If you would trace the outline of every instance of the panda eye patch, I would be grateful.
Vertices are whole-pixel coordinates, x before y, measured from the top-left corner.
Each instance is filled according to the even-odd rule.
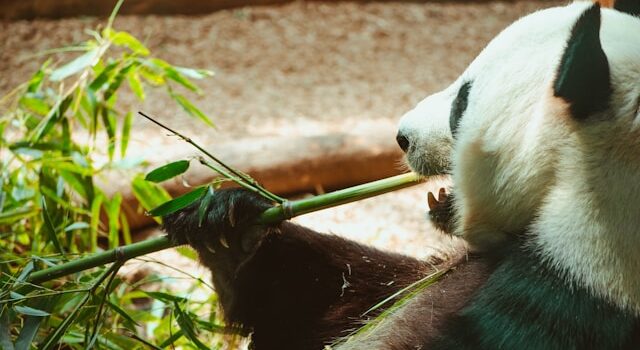
[[[453,100],[451,109],[450,118],[450,128],[453,135],[455,138],[460,119],[464,113],[467,108],[468,102],[468,96],[472,85],[471,81],[467,81],[461,86],[455,99]]]

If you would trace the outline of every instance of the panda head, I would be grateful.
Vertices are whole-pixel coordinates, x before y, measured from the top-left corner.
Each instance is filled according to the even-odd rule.
[[[601,152],[603,144],[612,138],[619,138],[619,130],[636,130],[640,121],[638,110],[640,88],[640,19],[611,9],[601,10],[598,4],[579,2],[567,6],[542,10],[518,20],[493,39],[457,80],[446,89],[426,98],[401,118],[397,139],[406,156],[407,163],[415,171],[425,176],[447,173],[453,176],[457,213],[456,233],[464,236],[477,249],[489,248],[514,234],[521,234],[535,218],[547,191],[556,183],[561,154],[572,148],[597,148],[589,152]],[[634,136],[628,133],[626,143],[635,144]]]

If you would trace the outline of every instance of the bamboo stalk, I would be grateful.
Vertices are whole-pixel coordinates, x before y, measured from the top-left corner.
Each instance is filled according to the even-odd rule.
[[[259,222],[265,224],[276,223],[297,216],[379,195],[415,185],[421,182],[421,178],[416,173],[408,173],[392,177],[304,199],[288,202],[286,210],[281,204],[268,209],[260,215]],[[169,248],[175,245],[166,236],[161,236],[92,255],[32,273],[28,279],[29,283],[38,284],[71,274],[118,261],[125,261],[139,256]]]

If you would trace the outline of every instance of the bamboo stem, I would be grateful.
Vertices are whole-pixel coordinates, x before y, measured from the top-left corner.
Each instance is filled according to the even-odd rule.
[[[392,177],[328,193],[309,198],[288,202],[287,214],[282,204],[270,208],[263,212],[259,218],[259,222],[265,224],[276,223],[297,216],[324,209],[360,200],[415,185],[421,182],[421,178],[416,173],[407,173]],[[161,236],[92,255],[35,272],[30,275],[27,282],[38,284],[71,274],[118,261],[122,262],[139,256],[169,248],[175,246],[166,236]]]

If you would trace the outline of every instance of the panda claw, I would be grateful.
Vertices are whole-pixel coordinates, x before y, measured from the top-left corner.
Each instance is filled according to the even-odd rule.
[[[215,254],[216,252],[216,251],[212,245],[207,242],[205,242],[205,246],[206,248],[210,253]]]
[[[228,241],[227,240],[223,233],[222,235],[220,235],[219,241],[220,243],[223,247],[228,249],[229,247]]]
[[[440,188],[438,196],[438,202],[442,202],[447,200],[448,195],[445,188]]]
[[[446,233],[451,233],[452,217],[452,208],[451,201],[453,197],[450,196],[445,188],[439,188],[437,199],[433,192],[428,192],[428,201],[429,211],[428,215],[431,221],[435,226],[437,228]]]
[[[432,192],[428,192],[428,205],[430,210],[432,210],[438,206],[438,201],[435,197]]]

